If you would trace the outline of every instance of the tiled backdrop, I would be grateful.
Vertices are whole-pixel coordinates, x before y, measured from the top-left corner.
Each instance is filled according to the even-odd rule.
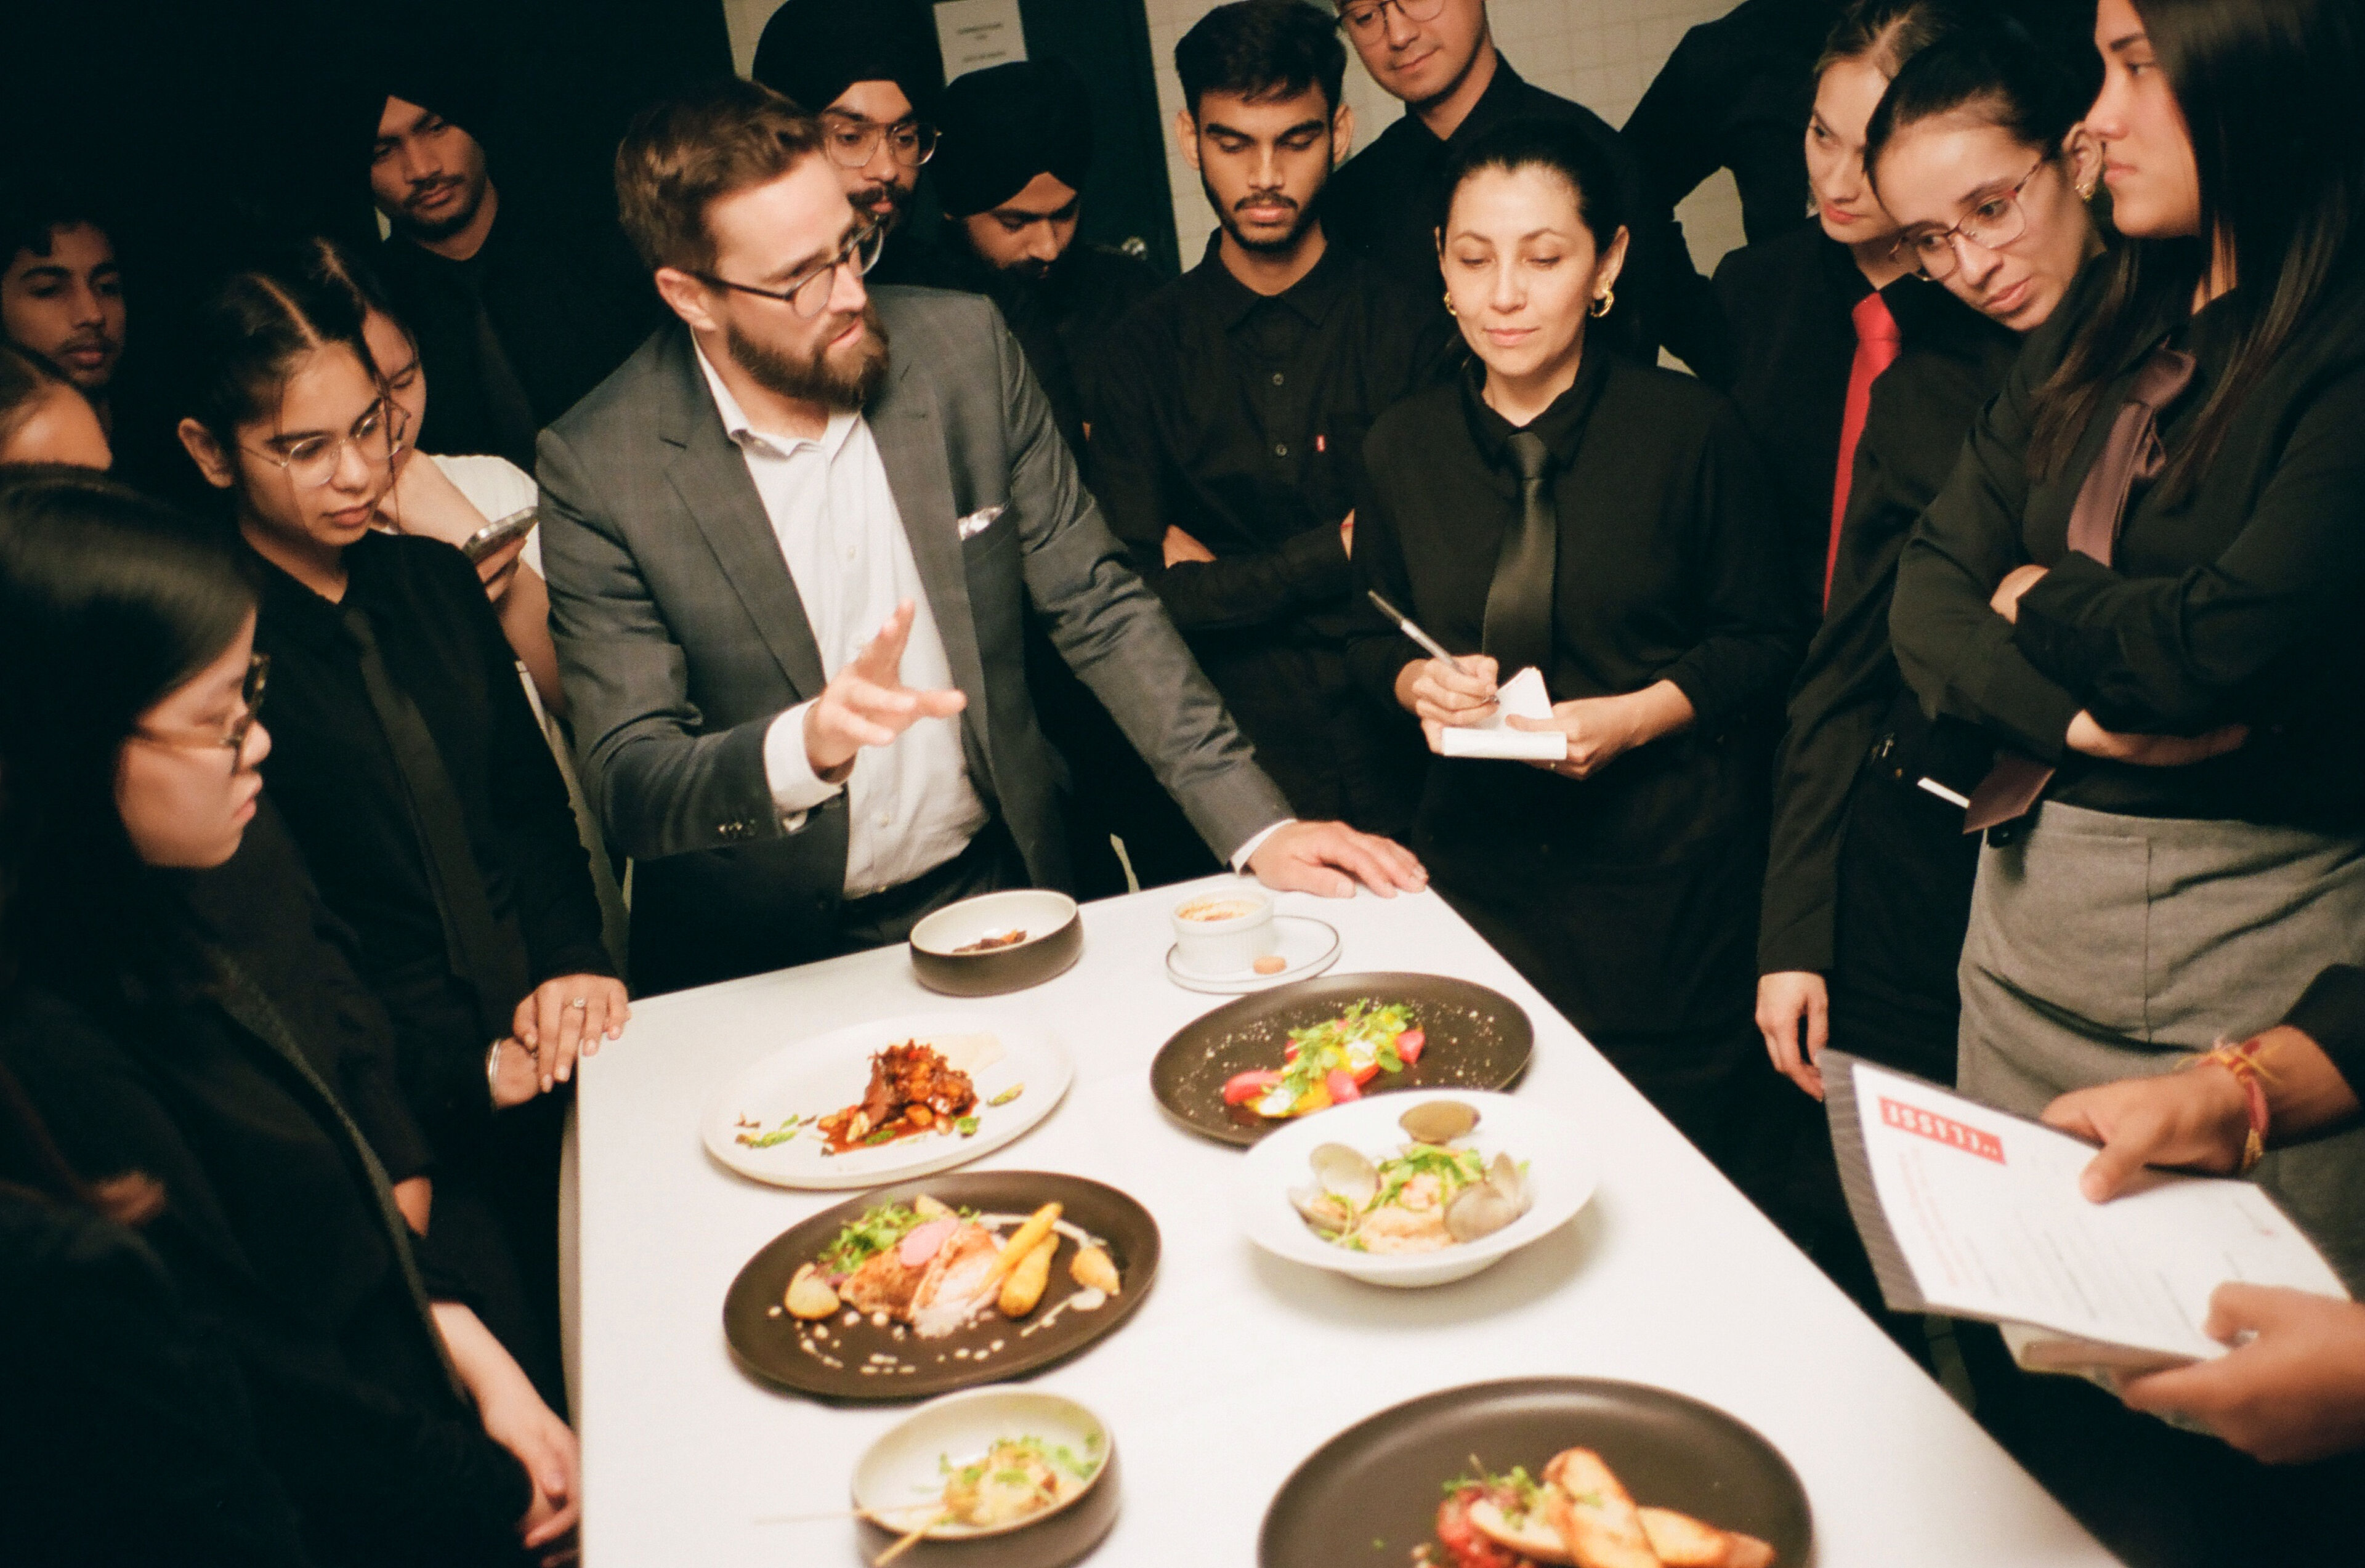
[[[1489,12],[1496,44],[1526,80],[1586,105],[1615,126],[1620,127],[1687,28],[1731,10],[1732,0],[1490,0]],[[1704,273],[1743,240],[1738,196],[1729,174],[1721,173],[1677,210],[1697,262]],[[1142,0],[1146,7],[1163,114],[1169,124],[1181,106],[1180,87],[1171,67],[1172,48],[1186,30],[1220,0]],[[1185,263],[1195,262],[1214,222],[1196,178],[1174,151],[1169,131],[1169,173]],[[1369,141],[1397,118],[1402,107],[1374,85],[1350,50],[1346,95],[1357,117],[1359,143]]]
[[[1687,28],[1724,13],[1732,0],[1492,0],[1490,10],[1497,43],[1524,76],[1544,87],[1584,103],[1615,125],[1620,126]],[[1729,175],[1721,174],[1678,209],[1696,259],[1704,272],[1742,240],[1739,203]],[[1171,71],[1171,51],[1182,33],[1219,0],[1106,0],[1110,4],[1141,3],[1146,8],[1164,118],[1169,124],[1180,104],[1180,89]],[[1169,133],[1169,171],[1184,261],[1195,262],[1213,223],[1196,180],[1173,150]],[[1375,136],[1399,115],[1400,107],[1378,90],[1351,54],[1347,93],[1360,121],[1359,140]],[[748,67],[757,38],[778,0],[723,0],[740,69]]]

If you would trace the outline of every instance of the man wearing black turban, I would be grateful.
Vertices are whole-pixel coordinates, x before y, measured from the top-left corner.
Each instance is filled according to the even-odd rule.
[[[499,186],[491,177],[482,134],[496,117],[491,72],[477,67],[478,51],[448,36],[390,46],[379,62],[383,98],[367,166],[373,197],[389,230],[377,266],[400,321],[415,340],[433,396],[423,425],[404,437],[420,451],[456,455],[493,454],[532,472],[538,433],[620,364],[655,323],[656,301],[610,224],[588,225],[541,208],[531,191]]]
[[[831,160],[856,209],[888,225],[889,242],[869,282],[964,288],[947,258],[908,221],[920,172],[936,147],[936,112],[943,86],[943,65],[930,6],[919,0],[785,0],[766,24],[753,62],[752,76],[824,120]]]
[[[993,277],[995,297],[1023,293],[1054,328],[1077,379],[1087,384],[1101,337],[1129,308],[1156,288],[1160,279],[1146,261],[1113,248],[1076,241],[1082,197],[1094,147],[1088,88],[1077,70],[1059,59],[1034,59],[968,73],[952,83],[942,96],[940,144],[932,173],[947,224],[948,243]]]

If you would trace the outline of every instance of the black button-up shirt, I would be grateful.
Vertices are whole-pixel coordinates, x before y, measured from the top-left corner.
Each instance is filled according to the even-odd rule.
[[[1362,252],[1426,300],[1429,311],[1441,315],[1443,288],[1434,234],[1443,218],[1448,164],[1453,153],[1494,127],[1515,118],[1568,123],[1610,164],[1631,239],[1612,312],[1595,324],[1593,339],[1652,363],[1662,344],[1705,377],[1721,383],[1721,337],[1707,284],[1698,274],[1670,206],[1662,199],[1617,131],[1592,110],[1527,83],[1498,55],[1491,82],[1451,138],[1440,140],[1409,110],[1338,171],[1323,194],[1321,212],[1332,239]]]
[[[484,1040],[458,1025],[476,1013],[437,1004],[454,981],[436,888],[392,749],[379,726],[341,609],[259,556],[252,561],[262,589],[256,643],[273,659],[266,722],[274,745],[263,767],[269,790],[331,909],[358,934],[357,967],[385,1002],[401,1040],[414,1107],[432,1140],[468,1107],[482,1111]],[[564,782],[522,690],[514,659],[473,570],[456,549],[435,540],[369,533],[343,553],[349,578],[345,600],[368,611],[391,679],[416,702],[450,776],[494,913],[514,914],[534,983],[564,973],[613,973],[601,939],[600,913]],[[485,1012],[503,1016],[518,999],[486,1003]]]
[[[1386,407],[1448,376],[1462,350],[1449,321],[1356,255],[1334,244],[1291,288],[1270,297],[1248,289],[1222,264],[1217,234],[1200,264],[1135,308],[1109,337],[1098,380],[1091,443],[1093,487],[1103,509],[1281,784],[1302,813],[1338,804],[1340,771],[1356,772],[1376,733],[1399,742],[1404,721],[1356,693],[1342,658],[1352,579],[1339,525],[1356,504],[1366,431]],[[1165,566],[1162,543],[1170,525],[1192,535],[1216,558]]]

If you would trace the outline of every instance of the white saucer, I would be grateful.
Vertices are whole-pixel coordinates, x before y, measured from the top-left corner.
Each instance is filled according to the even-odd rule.
[[[1205,993],[1243,994],[1319,974],[1338,960],[1341,943],[1337,930],[1324,921],[1310,917],[1275,913],[1272,922],[1279,938],[1278,953],[1287,966],[1272,974],[1261,974],[1249,968],[1212,974],[1188,971],[1178,965],[1175,947],[1170,947],[1164,961],[1171,980],[1185,989]]]

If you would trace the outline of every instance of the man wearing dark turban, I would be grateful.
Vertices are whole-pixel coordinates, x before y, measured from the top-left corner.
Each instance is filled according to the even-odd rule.
[[[765,25],[750,74],[824,120],[827,150],[846,195],[857,209],[888,226],[888,247],[870,275],[873,283],[961,287],[947,257],[908,221],[921,168],[933,156],[938,138],[934,117],[943,87],[943,64],[930,6],[919,0],[786,0]]]
[[[412,49],[392,48],[381,62],[385,92],[367,166],[373,197],[389,230],[378,266],[398,314],[415,339],[435,396],[424,422],[404,438],[422,451],[451,454],[496,454],[531,473],[536,434],[621,363],[655,321],[656,301],[611,227],[574,221],[539,207],[531,194],[496,185],[479,132],[494,118],[489,76],[467,66],[479,54],[446,38]]]
[[[966,73],[947,87],[940,110],[941,140],[932,173],[952,244],[996,279],[995,296],[1023,292],[1050,322],[1080,382],[1088,382],[1101,337],[1129,308],[1155,289],[1160,280],[1147,262],[1119,250],[1076,241],[1083,189],[1094,150],[1088,88],[1077,70],[1061,60],[1037,58]]]

